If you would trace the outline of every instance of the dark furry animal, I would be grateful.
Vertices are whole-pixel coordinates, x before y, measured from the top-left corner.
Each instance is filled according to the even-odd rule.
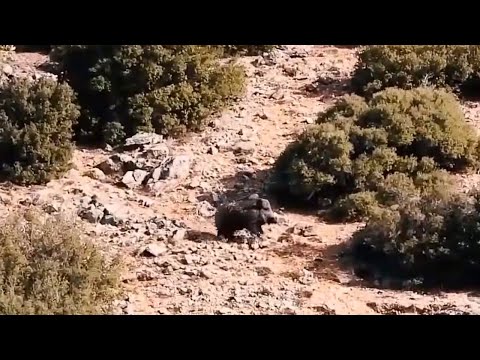
[[[265,224],[277,223],[277,219],[268,200],[258,197],[258,195],[253,195],[247,199],[232,203],[220,206],[217,211],[215,217],[215,223],[217,230],[217,237],[224,237],[228,239],[233,238],[234,232],[240,230],[245,229],[257,236],[263,234],[262,226]]]

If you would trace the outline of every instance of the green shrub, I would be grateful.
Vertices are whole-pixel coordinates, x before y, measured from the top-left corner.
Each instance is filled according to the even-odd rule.
[[[112,122],[110,123],[106,123],[103,129],[103,138],[106,144],[114,145],[114,146],[122,144],[125,139],[126,135],[124,128],[122,124],[118,122]]]
[[[68,170],[73,150],[72,137],[72,127],[79,115],[78,107],[75,103],[75,96],[73,90],[66,84],[58,84],[55,80],[43,78],[33,81],[26,79],[13,78],[0,86],[0,176],[5,180],[9,180],[21,184],[43,184],[61,175]]]
[[[342,98],[336,104],[319,115],[316,124],[304,132],[284,150],[275,165],[270,190],[285,200],[306,204],[322,209],[322,204],[334,204],[326,209],[333,217],[353,219],[361,218],[375,212],[378,205],[391,206],[411,196],[418,196],[448,185],[447,172],[457,172],[477,165],[478,159],[477,137],[474,130],[466,123],[462,112],[454,96],[444,91],[425,88],[406,90],[391,88],[377,94],[369,101],[355,95]]]
[[[101,137],[111,133],[113,128],[120,129],[118,125],[106,126],[110,123],[122,124],[124,135],[131,136],[140,131],[153,131],[165,135],[180,135],[188,131],[199,131],[205,126],[207,117],[227,106],[244,91],[244,70],[234,65],[220,65],[219,60],[221,52],[209,46],[163,45],[60,45],[53,48],[51,58],[59,63],[59,69],[77,93],[83,111],[76,130],[76,134],[79,140],[96,142],[109,140]]]
[[[359,60],[353,75],[352,82],[353,89],[357,94],[369,96],[388,87],[396,87],[407,89],[425,85],[431,85],[439,87],[445,87],[454,91],[463,90],[471,95],[480,93],[479,73],[480,69],[480,46],[474,45],[463,46],[457,45],[427,45],[423,46],[415,45],[389,46],[367,46],[359,54]]]
[[[63,217],[51,217],[46,219],[36,212],[29,211],[24,213],[17,213],[2,222],[0,229],[0,315],[23,315],[30,314],[57,315],[102,314],[111,312],[113,303],[119,293],[121,263],[116,259],[108,261],[91,242],[82,239],[80,227]]]
[[[230,55],[245,55],[249,56],[262,55],[263,53],[267,53],[272,51],[279,46],[276,45],[222,45],[223,51],[224,49],[225,54]]]
[[[440,196],[430,196],[402,202],[397,209],[384,210],[371,217],[366,226],[354,234],[350,246],[350,254],[355,266],[362,269],[361,275],[371,280],[395,280],[394,285],[412,286],[457,288],[480,285],[480,197],[478,193],[468,195]]]

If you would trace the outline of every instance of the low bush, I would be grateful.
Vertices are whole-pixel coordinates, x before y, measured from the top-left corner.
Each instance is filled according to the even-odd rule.
[[[355,233],[350,245],[351,255],[356,267],[362,269],[360,273],[362,277],[388,284],[387,280],[396,286],[415,287],[414,286],[459,288],[480,285],[480,197],[479,192],[467,195],[443,196],[431,196],[402,202],[397,209],[385,209],[372,216],[365,227]]]
[[[448,185],[447,172],[456,172],[478,165],[478,141],[474,131],[465,121],[464,116],[454,96],[442,90],[423,88],[404,90],[391,88],[378,93],[369,101],[355,95],[343,97],[333,106],[320,114],[315,125],[309,128],[287,147],[276,162],[269,190],[279,195],[281,200],[293,201],[319,209],[328,210],[329,215],[345,219],[360,219],[368,216],[379,206],[391,206],[406,198],[428,193],[439,187]]]
[[[27,79],[13,78],[0,85],[0,178],[24,185],[45,183],[63,174],[69,167],[73,149],[72,138],[72,127],[75,123],[80,113],[77,106],[74,91],[66,84],[58,84],[55,80],[43,78],[34,81]]]
[[[398,87],[404,89],[410,89],[424,85],[449,88],[449,90],[462,91],[468,95],[480,95],[479,73],[480,69],[480,46],[474,45],[427,45],[423,46],[415,45],[389,46],[366,46],[359,54],[359,59],[352,80],[352,87],[357,94],[369,96],[388,87]]]
[[[114,133],[113,141],[118,142],[125,136],[131,136],[140,131],[152,131],[169,136],[180,135],[188,131],[200,131],[205,127],[207,116],[226,107],[237,97],[241,95],[244,89],[244,69],[232,64],[222,65],[219,61],[222,52],[209,46],[163,45],[61,45],[52,47],[51,58],[59,64],[59,71],[64,72],[64,77],[77,93],[83,111],[75,130],[78,140],[85,142],[112,142],[110,134]]]
[[[120,273],[121,267],[119,259],[108,261],[91,242],[82,239],[80,228],[64,217],[50,217],[46,219],[36,212],[28,211],[24,213],[17,213],[2,222],[0,229],[0,315],[73,315],[106,314],[111,312],[113,303],[120,292]]]

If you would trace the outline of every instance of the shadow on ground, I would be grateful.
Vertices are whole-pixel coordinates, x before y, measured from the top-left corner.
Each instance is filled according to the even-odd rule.
[[[345,244],[338,244],[325,247],[321,242],[303,241],[295,241],[280,248],[272,249],[273,253],[282,258],[287,258],[296,257],[305,261],[305,269],[311,272],[319,279],[328,280],[346,285],[360,285],[359,280],[355,278],[350,267],[346,264],[341,262],[339,258],[345,248]]]
[[[215,234],[211,232],[199,231],[191,229],[187,232],[186,238],[191,241],[196,242],[203,242],[218,241],[218,239]]]
[[[305,86],[303,86],[295,92],[295,94],[304,96],[308,98],[317,98],[322,101],[328,101],[341,96],[351,93],[351,86],[349,78],[337,78],[325,76],[321,76],[314,82]]]

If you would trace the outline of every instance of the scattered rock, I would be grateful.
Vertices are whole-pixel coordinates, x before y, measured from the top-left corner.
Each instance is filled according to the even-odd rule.
[[[104,215],[100,221],[101,224],[105,225],[118,226],[124,223],[123,222],[123,221],[117,217],[113,215],[108,213],[108,211],[104,210]]]
[[[170,152],[170,151],[167,145],[163,143],[159,143],[149,148],[144,151],[143,156],[150,159],[163,159],[169,156]]]
[[[253,241],[249,243],[249,248],[252,250],[256,250],[260,248],[260,245],[258,241]]]
[[[268,66],[273,66],[277,65],[278,61],[278,57],[279,53],[273,52],[267,52],[262,55],[263,63]]]
[[[200,276],[206,279],[211,279],[213,276],[213,274],[209,271],[205,269],[201,269],[199,273]]]
[[[146,270],[145,270],[138,273],[137,274],[137,280],[140,281],[151,281],[156,279],[158,277],[153,272]]]
[[[105,180],[106,176],[104,172],[99,168],[92,168],[84,173],[84,175],[93,179],[101,181]]]
[[[191,165],[191,158],[187,155],[178,155],[180,156],[170,157],[162,166],[161,178],[166,180],[171,179],[182,179],[186,178],[189,174]]]
[[[163,168],[162,167],[158,167],[154,169],[150,176],[150,179],[155,182],[160,180],[160,179],[162,175]]]
[[[150,236],[154,236],[158,239],[168,241],[172,243],[182,240],[186,237],[187,230],[184,224],[169,220],[165,218],[161,217],[155,217],[146,221],[145,225]]]
[[[5,75],[9,76],[13,75],[14,72],[12,66],[8,64],[4,64],[2,67],[2,71]]]
[[[145,247],[141,249],[140,248],[139,255],[142,256],[153,257],[157,257],[167,252],[168,250],[166,246],[164,244],[160,243],[153,243],[155,244],[150,244]]]
[[[83,219],[91,223],[98,223],[103,218],[104,214],[104,213],[103,209],[95,207],[95,206],[96,205],[92,204],[86,208],[82,209],[79,213],[79,216]]]
[[[163,136],[155,133],[147,133],[141,132],[125,140],[125,143],[123,147],[124,150],[132,150],[138,148],[142,148],[146,145],[152,145],[157,144],[163,142]]]
[[[114,162],[119,164],[122,172],[133,171],[138,168],[137,163],[140,159],[135,159],[131,156],[127,154],[114,154],[116,155],[112,155],[110,159]]]
[[[304,58],[308,56],[308,52],[304,49],[298,48],[296,48],[291,50],[287,53],[290,57],[291,58]]]
[[[87,195],[86,195],[81,198],[80,199],[80,205],[83,207],[87,207],[92,201],[92,197]]]
[[[97,168],[103,172],[105,174],[110,175],[119,172],[121,169],[121,164],[116,163],[110,158],[97,165]]]
[[[210,154],[214,155],[218,153],[219,151],[217,147],[215,146],[210,146],[207,151],[208,154]]]
[[[153,201],[151,199],[145,198],[140,198],[142,199],[138,199],[138,203],[143,206],[146,207],[151,207],[153,205]]]
[[[311,272],[303,268],[302,273],[298,280],[301,284],[306,285],[312,284],[314,281],[314,274]]]
[[[288,232],[295,235],[299,235],[305,237],[312,237],[317,235],[314,226],[303,224],[296,224],[288,230]]]
[[[131,189],[140,186],[145,179],[148,175],[148,172],[143,170],[138,169],[133,171],[128,171],[123,177],[121,181],[122,184]]]
[[[176,241],[180,241],[186,238],[187,230],[183,228],[179,228],[179,229],[174,230],[173,237],[172,235],[171,240]]]
[[[286,225],[288,224],[288,220],[286,216],[278,214],[279,213],[276,213],[277,223],[279,225]]]
[[[137,167],[135,160],[130,155],[124,154],[115,154],[96,166],[100,171],[107,175],[112,175],[118,173],[122,173],[135,170]]]
[[[238,141],[233,147],[233,152],[237,155],[250,155],[254,153],[255,152],[255,148],[256,146],[254,142],[248,141]]]
[[[275,100],[282,100],[285,96],[285,91],[284,93],[283,89],[279,89],[270,95],[270,99],[271,98]]]
[[[49,204],[44,204],[42,207],[45,212],[49,214],[52,214],[60,211],[60,205],[57,203],[47,203]]]
[[[165,269],[169,269],[169,268],[173,271],[179,270],[181,267],[181,266],[178,262],[173,259],[163,260],[157,259],[153,262],[157,265]]]
[[[288,66],[284,65],[283,70],[283,71],[287,76],[294,77],[296,76],[298,72],[298,68],[292,67],[293,66]]]
[[[273,272],[270,268],[266,267],[257,267],[255,270],[259,276],[266,276],[272,274],[273,274]]]
[[[194,263],[194,258],[190,255],[187,254],[186,256],[185,254],[182,260],[183,263],[187,265],[193,265]]]
[[[243,128],[239,130],[237,134],[241,136],[242,141],[247,141],[252,138],[254,134],[254,130],[251,128]]]
[[[12,200],[11,196],[9,196],[5,194],[0,194],[0,204],[6,205],[10,205],[12,204]]]
[[[301,229],[301,236],[306,237],[312,237],[316,235],[316,233],[314,227],[315,226],[306,226]]]
[[[203,217],[207,217],[208,218],[214,216],[216,211],[215,207],[213,207],[210,203],[206,201],[201,201],[197,206],[197,214]]]

